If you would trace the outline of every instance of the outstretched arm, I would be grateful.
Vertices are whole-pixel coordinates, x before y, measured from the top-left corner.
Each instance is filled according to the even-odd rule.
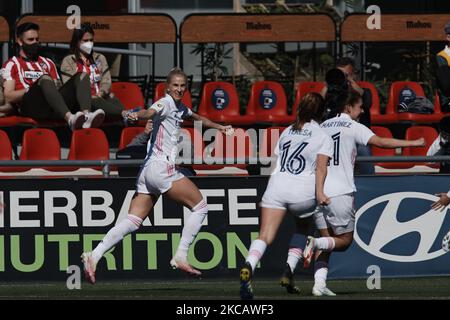
[[[385,148],[410,147],[424,147],[425,145],[425,140],[424,138],[420,138],[415,140],[406,140],[391,138],[385,138],[374,135],[369,139],[368,144],[378,146],[376,147]]]
[[[447,193],[440,193],[436,194],[440,199],[432,204],[431,206],[434,210],[438,210],[442,211],[450,204],[450,200],[449,195],[450,197],[450,191]]]
[[[203,126],[207,127],[208,128],[213,128],[218,130],[225,134],[227,134],[231,135],[234,131],[231,125],[221,125],[212,121],[205,117],[199,115],[195,113],[192,113],[191,119],[195,121],[201,121]]]
[[[148,120],[153,118],[153,117],[157,112],[155,109],[151,108],[146,110],[144,109],[142,109],[136,112],[130,112],[132,111],[125,112],[124,118],[125,117],[131,122],[136,122],[139,120]]]

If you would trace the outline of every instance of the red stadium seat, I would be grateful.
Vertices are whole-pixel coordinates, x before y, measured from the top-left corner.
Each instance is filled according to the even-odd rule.
[[[312,92],[321,93],[326,84],[323,82],[312,82],[306,81],[304,82],[300,82],[297,87],[294,104],[292,108],[292,112],[291,113],[293,117],[294,121],[296,117],[297,113],[297,110],[301,100],[307,93]]]
[[[119,145],[118,149],[120,150],[126,147],[133,139],[135,137],[144,131],[145,127],[137,126],[135,127],[127,127],[122,129],[120,139]]]
[[[68,160],[109,160],[109,144],[105,134],[101,129],[95,128],[88,128],[90,129],[77,130],[72,133],[71,145],[69,151]],[[95,167],[92,169],[98,170],[102,170],[102,167]]]
[[[165,87],[166,83],[164,82],[160,82],[162,83],[158,83],[155,89],[154,102],[158,101],[160,99],[165,96],[166,92],[165,91]],[[192,108],[192,98],[190,92],[187,90],[186,90],[184,95],[182,101],[183,104],[190,108]]]
[[[435,92],[434,103],[434,114],[436,114],[439,119],[440,120],[436,122],[438,122],[445,116],[444,112],[442,110],[440,102],[440,97],[438,91]]]
[[[126,82],[112,82],[111,92],[121,101],[124,106],[126,110],[133,109],[137,107],[145,108],[145,101],[144,97],[140,88],[136,83]]]
[[[431,145],[439,135],[436,129],[432,127],[428,126],[412,126],[407,129],[405,135],[405,140],[414,140],[418,139],[422,137],[424,138],[426,143],[425,147],[409,147],[403,148],[403,156],[426,156],[428,150]],[[439,163],[414,163],[414,165],[425,165],[434,168],[439,168]]]
[[[253,84],[251,88],[250,97],[246,111],[247,115],[255,114],[257,122],[271,123],[276,124],[290,124],[295,120],[295,116],[289,115],[287,111],[287,98],[284,89],[281,84],[273,81],[260,81]]]
[[[20,160],[61,160],[61,155],[60,144],[58,138],[53,130],[42,128],[33,128],[25,131],[23,136],[22,147],[20,155]],[[53,171],[64,171],[67,170],[63,167],[42,167],[42,169]]]
[[[29,117],[17,116],[7,116],[9,117],[4,117],[0,118],[0,127],[12,127],[20,125],[31,126],[47,127],[60,126],[66,126],[67,124],[68,123],[64,120],[53,119],[37,120]]]
[[[9,138],[6,132],[2,130],[0,130],[0,160],[4,160],[9,161],[13,160],[12,146]],[[19,167],[0,167],[0,172],[19,172],[28,170],[27,168]]]
[[[204,85],[200,104],[198,109],[198,113],[203,116],[207,117],[213,121],[221,123],[237,125],[249,125],[255,123],[255,115],[241,115],[240,110],[238,94],[234,85],[227,82],[209,82]]]
[[[386,117],[386,115],[382,114],[381,115],[380,106],[380,98],[377,90],[374,84],[364,81],[358,81],[357,83],[361,88],[370,90],[372,99],[372,104],[370,108],[370,112],[371,122],[373,124],[382,124],[386,123],[385,119],[389,119],[390,116]],[[387,120],[388,123],[390,121],[388,120]]]
[[[276,145],[282,133],[287,127],[270,127],[265,129],[264,128],[261,144],[260,142],[259,155],[261,157],[271,157],[273,154]]]
[[[28,117],[16,116],[10,116],[6,117],[0,118],[0,127],[10,127],[23,124],[28,125],[38,125],[37,121],[33,119]]]
[[[419,83],[410,81],[398,81],[392,83],[389,94],[389,98],[387,108],[388,109],[394,112],[397,110],[399,102],[399,95],[402,89],[407,86],[414,91],[417,96],[425,97],[424,91],[422,87]],[[438,106],[435,105],[435,110],[433,114],[424,114],[412,113],[408,112],[398,113],[398,121],[409,121],[417,123],[438,123],[442,116],[439,103]]]
[[[401,162],[383,162],[381,163],[375,163],[375,165],[380,166],[384,168],[391,169],[405,169],[413,167],[413,164],[409,163]],[[375,146],[371,146],[372,156],[395,156],[395,149],[381,148]],[[393,137],[391,132],[388,128],[379,126],[371,126],[371,129],[377,136],[387,138],[391,138]]]

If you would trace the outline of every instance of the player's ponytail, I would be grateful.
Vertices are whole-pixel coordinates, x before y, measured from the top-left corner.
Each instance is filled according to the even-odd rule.
[[[311,92],[305,95],[305,96],[301,101],[298,107],[297,118],[293,126],[293,130],[301,130],[303,126],[306,122],[310,122],[312,120],[319,122],[322,120],[325,108],[324,107],[324,100],[322,96],[318,93]]]

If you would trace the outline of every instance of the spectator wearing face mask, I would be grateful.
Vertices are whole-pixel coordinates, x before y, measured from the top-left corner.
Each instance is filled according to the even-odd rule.
[[[39,25],[29,22],[18,26],[16,30],[16,43],[18,47],[18,54],[7,61],[3,66],[2,72],[5,100],[17,108],[21,115],[40,120],[53,119],[65,119],[72,130],[97,126],[102,123],[104,116],[101,112],[91,113],[91,97],[89,93],[89,79],[86,73],[79,73],[70,78],[62,87],[55,63],[50,59],[39,55]]]
[[[90,91],[92,99],[92,108],[95,110],[103,110],[107,118],[116,119],[125,116],[124,107],[117,97],[111,92],[111,76],[107,61],[104,55],[94,52],[93,48],[94,44],[94,31],[88,24],[82,24],[79,29],[74,29],[70,46],[72,53],[64,58],[61,67],[62,78],[64,83],[68,81],[74,75],[82,72],[89,74],[90,84]]]

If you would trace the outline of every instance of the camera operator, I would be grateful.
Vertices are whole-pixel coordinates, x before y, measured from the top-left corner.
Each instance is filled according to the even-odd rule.
[[[431,145],[427,152],[427,156],[440,155],[450,155],[450,116],[445,116],[447,117],[442,118],[439,124],[439,131],[440,131],[439,135]],[[440,173],[450,173],[450,162],[441,162],[440,169]]]

